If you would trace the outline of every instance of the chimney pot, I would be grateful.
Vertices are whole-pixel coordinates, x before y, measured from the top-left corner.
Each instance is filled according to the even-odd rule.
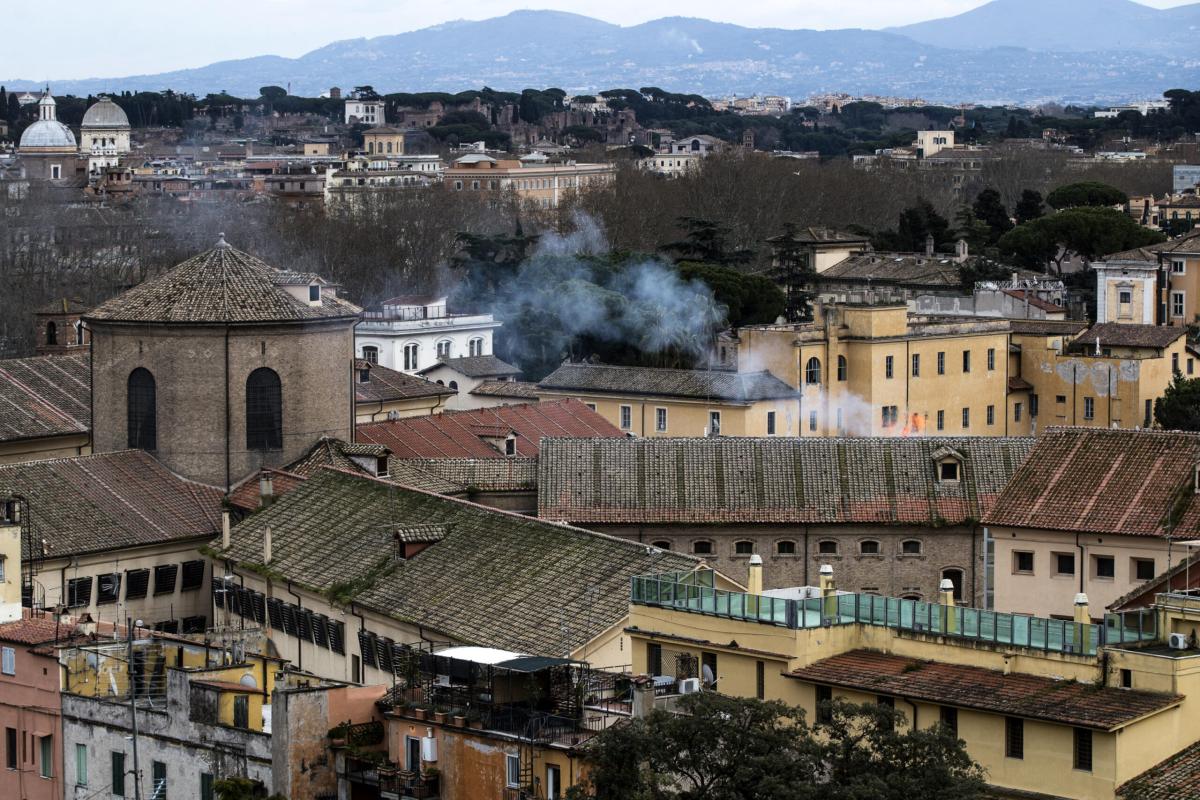
[[[267,526],[265,529],[263,539],[263,564],[266,565],[270,564],[272,557],[272,538],[271,527]]]
[[[1076,594],[1074,602],[1074,622],[1081,624],[1091,624],[1088,596],[1083,592]]]
[[[230,513],[228,509],[222,510],[221,529],[221,545],[223,550],[228,550],[231,544],[231,526]]]
[[[273,479],[269,473],[263,472],[260,478],[260,507],[267,507],[272,503],[274,498],[273,487]]]
[[[750,556],[748,571],[748,593],[754,595],[761,595],[763,588],[763,561],[760,555],[754,554]]]

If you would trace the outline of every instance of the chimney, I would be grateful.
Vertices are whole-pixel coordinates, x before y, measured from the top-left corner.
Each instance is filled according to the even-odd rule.
[[[272,559],[272,539],[271,528],[270,526],[266,526],[263,536],[263,565],[269,565]]]
[[[1091,624],[1088,596],[1083,592],[1076,594],[1074,602],[1074,621],[1079,624]]]
[[[831,565],[825,564],[820,567],[819,574],[819,586],[822,597],[830,597],[834,595],[836,590],[833,574],[833,569]]]
[[[949,579],[942,579],[939,585],[939,604],[943,606],[951,607],[955,606],[954,593],[954,587],[953,582]]]
[[[969,246],[965,239],[960,239],[956,240],[955,249],[956,259],[960,264],[966,261],[969,255]]]
[[[763,590],[763,561],[760,555],[754,554],[750,556],[749,563],[748,593],[752,595],[761,595]]]
[[[231,543],[231,526],[230,513],[228,509],[223,509],[221,521],[221,544],[222,550],[229,550]]]
[[[935,240],[931,233],[926,237],[925,244],[925,254],[932,257],[935,253]]]
[[[96,634],[97,630],[97,624],[89,613],[84,613],[77,621],[77,631],[86,636],[92,636]]]
[[[273,479],[269,473],[264,471],[261,475],[259,484],[260,492],[260,508],[264,508],[270,505],[274,501]]]

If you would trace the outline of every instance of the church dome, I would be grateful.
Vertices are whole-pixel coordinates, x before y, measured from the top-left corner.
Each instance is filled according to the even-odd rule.
[[[130,125],[127,115],[117,104],[107,97],[103,97],[98,101],[88,108],[82,120],[82,128],[129,129]]]
[[[41,119],[28,126],[22,134],[20,141],[19,148],[23,150],[34,148],[42,149],[53,148],[68,150],[74,150],[76,146],[75,136],[67,126],[53,119]]]

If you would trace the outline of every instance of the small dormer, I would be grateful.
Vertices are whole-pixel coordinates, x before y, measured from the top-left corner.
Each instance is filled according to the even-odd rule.
[[[948,484],[961,482],[963,476],[964,456],[953,448],[948,446],[943,446],[934,451],[931,456],[935,469],[935,475],[938,483]]]
[[[370,382],[370,362],[364,360],[360,360],[356,370],[357,378],[357,382],[361,384],[366,384]]]

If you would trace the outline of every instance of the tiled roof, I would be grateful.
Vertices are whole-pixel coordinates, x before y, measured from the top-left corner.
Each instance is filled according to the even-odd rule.
[[[356,403],[386,402],[397,400],[454,395],[455,391],[431,381],[387,368],[357,358],[355,362],[356,373],[354,379]],[[366,383],[360,382],[359,375],[364,368],[368,371],[369,379]]]
[[[1140,247],[1107,255],[1103,257],[1103,261],[1108,262],[1124,261],[1133,262],[1146,262],[1155,266],[1158,264],[1158,259],[1155,251],[1146,247]]]
[[[1005,294],[1025,303],[1028,295],[1028,304],[1035,308],[1050,312],[1065,312],[1064,308],[1041,298],[1032,292],[1024,290],[1003,290]]]
[[[1133,779],[1118,787],[1116,793],[1118,797],[1140,800],[1200,800],[1200,741],[1170,757]]]
[[[519,398],[534,401],[538,399],[535,383],[522,381],[483,381],[468,393],[473,395],[512,398]]]
[[[957,524],[981,518],[1034,444],[1031,438],[818,438],[806,439],[721,437],[701,439],[669,438],[606,440],[547,439],[543,442],[539,475],[539,516],[579,523],[696,523],[719,522],[908,524],[935,525]],[[961,481],[938,481],[934,458],[947,446],[962,458]]]
[[[770,243],[784,243],[793,242],[801,244],[869,244],[871,238],[850,232],[827,227],[820,227],[810,226],[799,230],[790,237],[787,233],[766,239]]]
[[[1033,389],[1033,385],[1024,379],[1018,376],[1010,376],[1007,380],[1007,388],[1009,392],[1029,391]]]
[[[323,591],[362,577],[378,567],[382,574],[355,596],[354,603],[464,643],[502,648],[537,655],[563,655],[621,621],[627,616],[629,579],[635,575],[694,569],[700,562],[677,553],[657,552],[637,543],[488,508],[328,468],[233,529],[230,558],[245,565],[261,562],[263,532],[269,525],[273,535],[271,570],[312,590]],[[391,529],[418,525],[442,525],[446,536],[408,560],[394,561]]]
[[[1111,731],[1146,716],[1180,704],[1183,696],[1104,687],[1026,674],[1009,673],[978,667],[915,659],[865,650],[855,650],[822,660],[790,673],[792,677],[808,682],[852,689],[882,695],[896,695],[910,699],[1105,731]]]
[[[870,281],[874,283],[889,283],[914,284],[943,287],[961,285],[960,265],[953,256],[900,253],[881,253],[872,252],[851,256],[826,269],[814,278],[818,282],[830,280],[845,281]]]
[[[90,309],[90,306],[77,299],[69,298],[64,297],[37,309],[34,313],[41,315],[81,314]]]
[[[52,615],[37,617],[27,617],[0,625],[0,641],[33,646],[72,638],[76,625],[58,623]]]
[[[161,276],[153,278],[110,300],[86,315],[84,319],[107,322],[226,323],[287,322],[347,318],[355,318],[362,312],[358,307],[327,292],[322,292],[321,305],[311,306],[293,296],[284,288],[296,273],[275,268],[248,254],[224,244],[223,240],[218,246],[183,262]]]
[[[30,521],[35,541],[45,540],[52,558],[207,536],[217,533],[219,526],[221,490],[180,479],[144,451],[123,451],[73,458],[0,465],[0,495],[16,492],[30,501]]]
[[[797,391],[767,371],[747,373],[727,371],[670,369],[616,366],[578,363],[562,365],[538,384],[540,390],[575,391],[635,395],[698,398],[744,403],[768,399],[797,397]]]
[[[1173,592],[1182,593],[1200,589],[1200,552],[1188,558],[1185,558],[1165,572],[1141,583],[1108,605],[1107,609],[1114,612],[1128,610],[1150,608],[1156,604],[1155,596],[1160,593]]]
[[[517,367],[512,365],[493,355],[484,355],[442,359],[435,364],[420,371],[425,373],[444,366],[472,378],[496,377],[520,374],[521,370]]]
[[[537,487],[538,463],[537,458],[521,457],[500,458],[430,458],[426,459],[394,460],[393,465],[400,465],[442,478],[462,486],[487,491],[515,491],[533,489]]]
[[[505,454],[484,439],[506,437],[510,431],[516,434],[516,452],[517,456],[536,457],[541,439],[548,436],[603,437],[625,437],[619,429],[577,400],[564,400],[518,404],[360,424],[356,436],[359,441],[386,445],[398,459],[431,458],[505,458]]]
[[[1200,534],[1200,505],[1190,487],[1195,465],[1200,458],[1200,433],[1082,428],[1051,428],[1038,439],[1025,463],[1014,475],[984,519],[985,524],[1027,528],[1149,536],[1164,535],[1169,516],[1173,535],[1190,537]]]
[[[1072,343],[1074,349],[1094,348],[1098,337],[1102,347],[1165,348],[1187,333],[1185,328],[1176,326],[1112,323],[1096,323],[1086,330]]]
[[[1155,251],[1161,253],[1182,253],[1191,254],[1200,253],[1200,229],[1191,232],[1184,236],[1155,247]]]
[[[91,398],[90,362],[86,352],[0,361],[0,442],[52,436],[85,433],[90,430]]]
[[[1012,333],[1017,334],[1052,336],[1071,336],[1087,328],[1087,323],[1070,320],[1045,320],[1015,319],[1009,321],[1009,326]]]

